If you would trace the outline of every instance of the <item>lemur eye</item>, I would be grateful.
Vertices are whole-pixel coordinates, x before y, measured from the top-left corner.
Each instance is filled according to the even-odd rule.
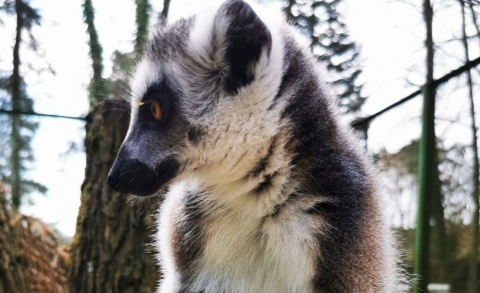
[[[162,113],[160,105],[158,101],[152,101],[150,107],[152,115],[155,120],[160,121],[162,118]]]

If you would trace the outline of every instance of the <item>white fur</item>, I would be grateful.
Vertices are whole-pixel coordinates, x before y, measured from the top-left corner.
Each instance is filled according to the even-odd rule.
[[[203,252],[201,260],[197,264],[199,273],[196,277],[196,282],[193,291],[203,289],[207,292],[219,292],[219,288],[223,288],[228,292],[300,292],[312,292],[311,281],[314,272],[315,248],[316,241],[312,235],[327,228],[303,215],[301,209],[308,206],[293,206],[282,212],[279,219],[262,221],[258,214],[258,206],[252,202],[245,202],[246,196],[227,206],[212,206],[208,215],[209,223],[204,233],[208,235],[209,241]],[[172,186],[171,190],[167,195],[161,211],[158,236],[160,247],[160,257],[166,279],[162,282],[161,293],[167,293],[174,292],[177,285],[175,266],[171,255],[171,229],[177,222],[183,220],[177,216],[182,215],[183,197],[187,190],[198,190],[199,184],[195,182],[186,180]],[[262,238],[265,243],[258,243],[257,233],[264,233]],[[206,202],[212,203],[211,199],[205,198]]]
[[[179,277],[176,269],[171,245],[172,233],[173,233],[172,229],[175,225],[176,216],[179,210],[182,206],[182,198],[184,194],[184,184],[178,184],[172,186],[161,207],[159,214],[157,226],[158,228],[156,240],[158,255],[164,277],[160,282],[161,292],[175,292],[175,289],[179,286],[178,281]]]
[[[212,49],[212,36],[214,28],[214,22],[216,13],[218,9],[222,2],[216,1],[213,6],[212,3],[208,3],[206,7],[198,14],[196,16],[195,26],[193,28],[190,34],[190,39],[189,43],[192,49],[198,54],[203,55],[207,51]]]
[[[218,292],[217,283],[225,287],[227,292],[310,292],[310,280],[313,275],[312,265],[307,264],[313,260],[308,256],[312,255],[308,243],[313,242],[311,231],[308,226],[303,225],[303,219],[294,214],[291,218],[285,219],[281,225],[267,222],[263,224],[263,229],[259,229],[261,219],[253,218],[249,213],[249,209],[244,209],[233,212],[227,211],[222,215],[213,215],[217,220],[207,227],[210,238],[202,259],[197,288],[208,288],[206,292]],[[266,233],[264,244],[259,244],[256,233],[261,232]],[[302,246],[297,245],[301,237],[305,238]],[[295,267],[295,274],[291,271]]]

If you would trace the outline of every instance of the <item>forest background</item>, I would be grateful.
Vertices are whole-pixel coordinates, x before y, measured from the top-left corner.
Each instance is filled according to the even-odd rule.
[[[121,99],[127,73],[152,27],[168,17],[169,21],[205,9],[203,1],[172,0],[167,9],[162,1],[153,2],[137,0],[111,1],[59,1],[51,2],[16,0],[4,0],[0,9],[0,163],[0,186],[6,197],[10,216],[19,209],[32,228],[36,217],[48,224],[44,229],[53,232],[54,246],[61,243],[67,251],[61,264],[65,278],[55,279],[59,287],[84,292],[77,286],[90,286],[88,292],[100,291],[105,282],[116,293],[127,281],[148,292],[150,281],[119,280],[112,270],[92,276],[82,276],[82,267],[93,265],[95,271],[101,272],[114,255],[92,255],[95,245],[103,246],[118,238],[109,235],[100,243],[94,243],[95,236],[109,234],[128,235],[131,231],[120,231],[108,211],[92,215],[95,206],[122,205],[140,235],[148,235],[149,210],[139,211],[101,191],[102,187],[88,179],[103,177],[106,167],[92,167],[97,159],[108,165],[122,137],[121,130],[110,129],[110,140],[104,139],[109,124],[98,113],[113,112],[112,121],[125,119],[122,103],[109,101]],[[366,123],[363,119],[416,91],[480,56],[479,4],[477,0],[397,1],[376,0],[364,1],[345,0],[309,1],[265,1],[284,11],[287,18],[298,25],[311,41],[311,48],[327,71],[325,76],[345,115],[345,121],[364,129],[358,132],[382,172],[385,185],[386,208],[393,227],[401,236],[409,271],[413,270],[413,248],[417,214],[419,137],[422,131],[422,95],[416,95],[404,103]],[[436,147],[430,173],[435,174],[430,186],[433,191],[429,200],[429,282],[438,283],[452,292],[478,292],[478,160],[474,121],[478,121],[479,69],[473,64],[470,70],[460,70],[458,74],[438,84],[434,95]],[[118,245],[125,252],[141,249],[146,241],[143,236],[141,243]],[[85,223],[90,218],[101,224],[96,231],[85,231]],[[88,202],[88,198],[97,192],[103,193],[97,203]],[[155,271],[151,264],[141,263],[139,269]],[[110,158],[106,163],[94,155],[101,154]],[[72,257],[68,250],[73,241]]]

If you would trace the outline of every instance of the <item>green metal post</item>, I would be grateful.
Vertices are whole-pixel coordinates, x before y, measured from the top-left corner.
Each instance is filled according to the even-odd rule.
[[[435,95],[436,87],[433,83],[434,59],[433,26],[433,10],[430,0],[423,0],[423,14],[426,27],[426,37],[425,44],[427,53],[426,60],[426,82],[422,89],[423,97],[422,133],[419,150],[418,173],[418,204],[414,251],[414,273],[418,279],[414,288],[414,293],[424,293],[428,292],[429,275],[429,255],[430,225],[430,204],[435,192],[435,185],[438,179],[438,172],[435,129]]]
[[[437,174],[434,168],[437,168],[436,152],[435,125],[434,121],[435,117],[435,87],[427,84],[423,88],[423,92],[424,102],[422,120],[422,136],[419,150],[418,175],[418,206],[416,228],[415,235],[414,268],[414,272],[418,280],[413,292],[423,293],[428,292],[429,262],[430,215],[430,206],[432,195],[435,189],[433,187],[436,182],[435,174]]]

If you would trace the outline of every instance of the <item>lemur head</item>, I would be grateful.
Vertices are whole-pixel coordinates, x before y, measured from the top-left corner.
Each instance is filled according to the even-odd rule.
[[[108,177],[108,183],[116,191],[138,195],[155,195],[166,183],[183,176],[195,176],[212,184],[218,181],[235,180],[246,174],[255,154],[267,151],[268,143],[279,129],[279,114],[274,109],[274,99],[279,89],[282,73],[283,55],[280,28],[266,24],[248,4],[240,0],[229,0],[220,6],[211,16],[201,15],[179,21],[158,31],[148,45],[144,54],[137,65],[131,81],[131,119],[128,132]]]

